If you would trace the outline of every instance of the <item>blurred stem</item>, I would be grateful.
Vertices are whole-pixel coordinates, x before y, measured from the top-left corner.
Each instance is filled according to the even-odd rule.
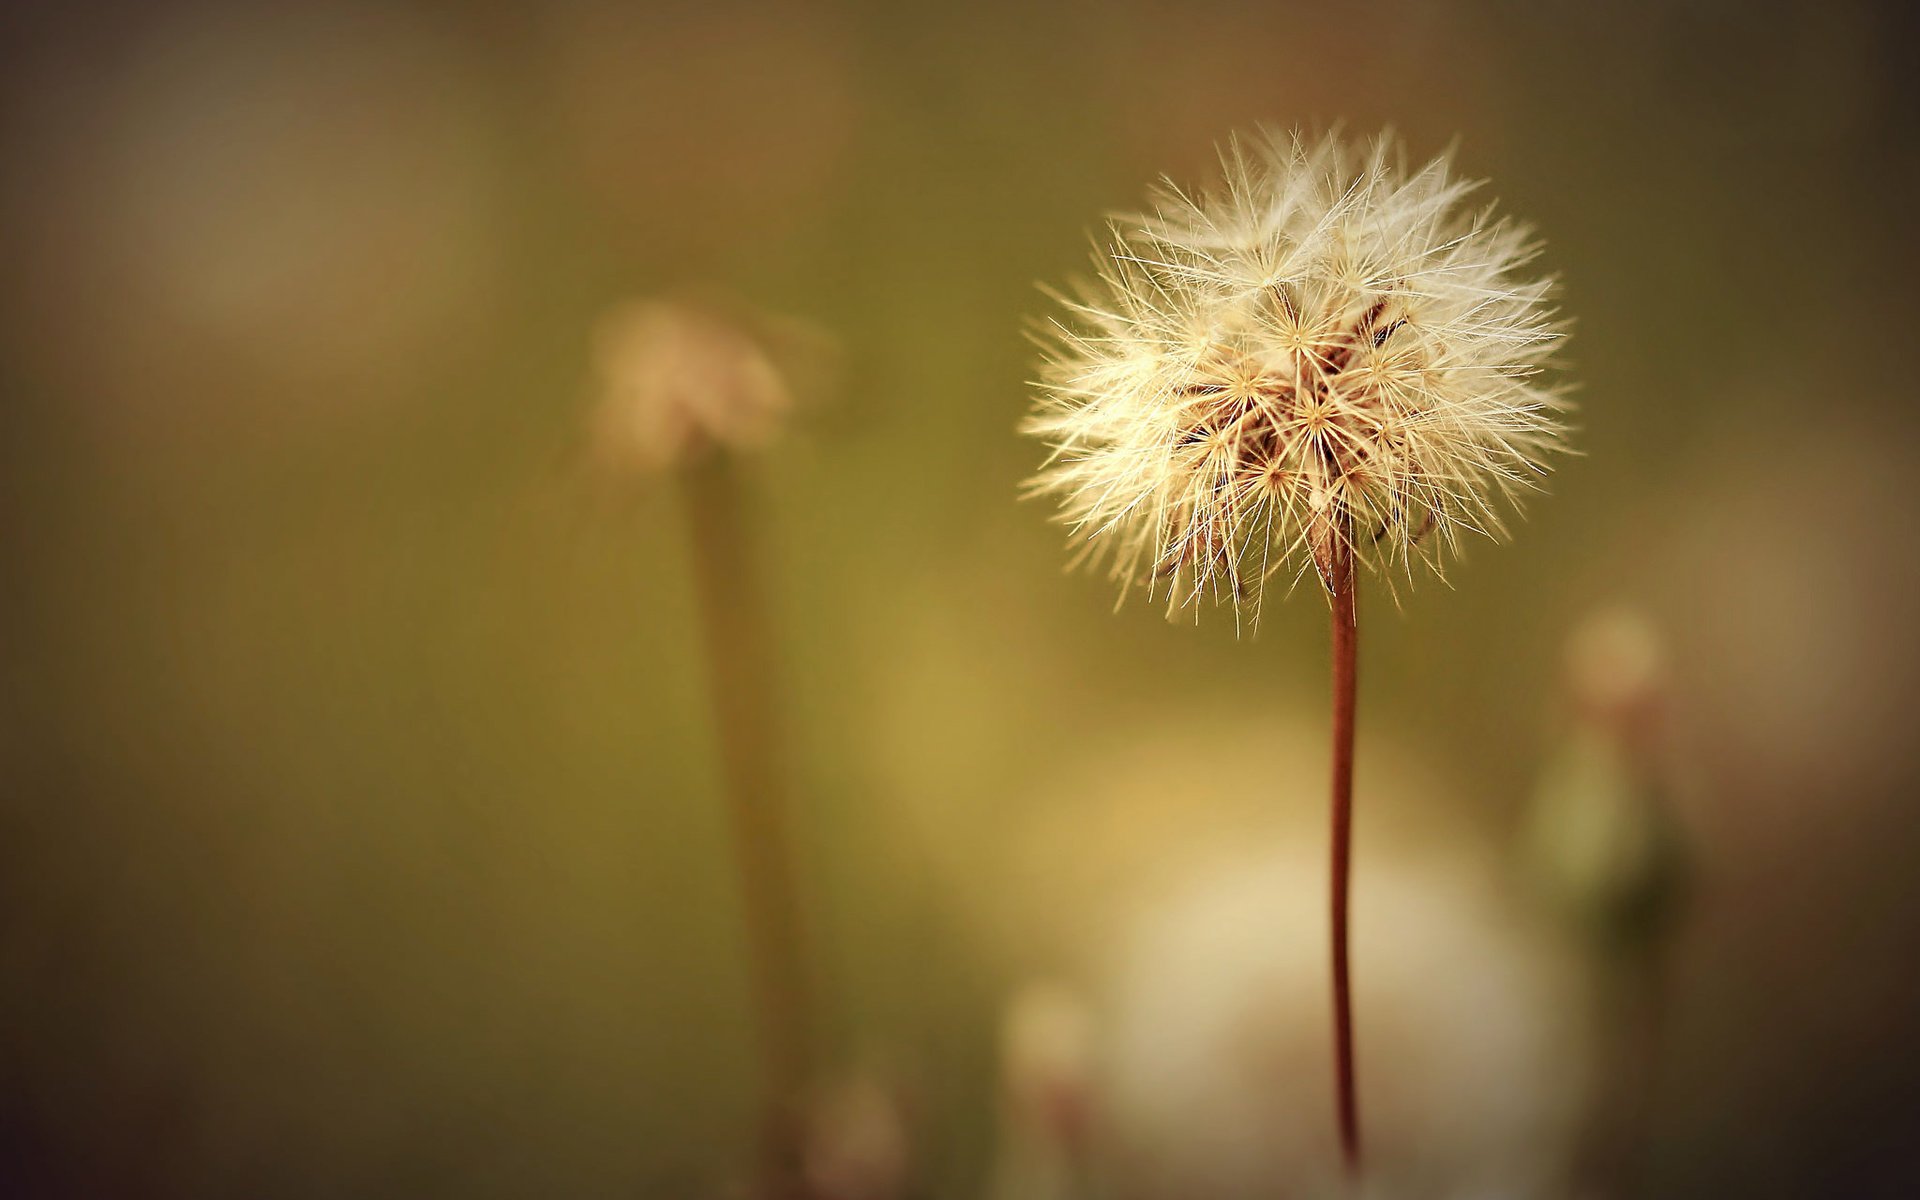
[[[1600,1014],[1609,1051],[1600,1068],[1589,1128],[1578,1152],[1577,1170],[1598,1195],[1631,1195],[1644,1188],[1652,1113],[1658,1092],[1657,1083],[1665,1025],[1670,943],[1658,934],[1636,944],[1612,948],[1600,965]]]
[[[751,541],[743,512],[743,488],[734,462],[717,453],[682,470],[683,506],[697,590],[707,672],[749,952],[762,1079],[761,1160],[763,1194],[772,1198],[799,1194],[798,1105],[812,1067],[809,994],[804,963],[803,929],[784,801],[778,773],[770,642],[752,562]]]
[[[1350,1178],[1360,1175],[1361,1147],[1354,1060],[1349,953],[1349,910],[1357,657],[1357,586],[1350,523],[1332,536],[1330,552],[1332,691],[1331,868],[1331,929],[1336,1105],[1343,1161]]]

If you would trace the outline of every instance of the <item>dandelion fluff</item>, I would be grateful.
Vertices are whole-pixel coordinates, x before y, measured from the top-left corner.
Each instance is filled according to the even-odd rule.
[[[1534,485],[1562,437],[1563,397],[1544,377],[1562,337],[1548,279],[1528,273],[1538,247],[1527,228],[1468,201],[1477,184],[1454,177],[1447,156],[1410,170],[1397,143],[1385,134],[1365,145],[1267,131],[1223,147],[1221,180],[1210,190],[1191,193],[1165,182],[1152,194],[1148,211],[1116,219],[1093,278],[1062,299],[1066,313],[1044,324],[1040,403],[1024,427],[1053,448],[1031,490],[1057,498],[1085,560],[1104,565],[1117,582],[1167,594],[1170,612],[1203,596],[1255,610],[1266,582],[1316,569],[1331,590],[1337,549],[1391,577],[1411,579],[1416,561],[1439,571],[1469,533],[1500,537],[1519,493]]]

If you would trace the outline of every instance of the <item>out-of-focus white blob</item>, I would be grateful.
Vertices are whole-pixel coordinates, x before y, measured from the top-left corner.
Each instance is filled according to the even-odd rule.
[[[467,48],[425,17],[394,6],[349,3],[323,6],[199,5],[156,11],[125,57],[97,70],[77,51],[68,69],[95,71],[85,96],[49,113],[27,136],[45,153],[46,173],[21,218],[38,230],[23,274],[35,293],[37,324],[49,335],[35,348],[55,378],[111,398],[112,416],[202,416],[226,406],[269,424],[293,399],[335,408],[393,391],[462,359],[496,296],[498,178]]]
[[[1342,1194],[1333,1119],[1325,864],[1299,853],[1222,865],[1200,875],[1139,924],[1118,971],[1109,1085],[1114,1143],[1125,1148],[1126,1195],[1144,1200]],[[1361,1105],[1369,1186],[1379,1194],[1458,1197],[1547,1195],[1563,1166],[1583,1073],[1576,995],[1555,956],[1513,920],[1481,863],[1372,855],[1362,849],[1355,880],[1354,978]]]
[[[1081,995],[1061,983],[1035,982],[1015,993],[1003,1016],[1000,1048],[1001,1118],[989,1195],[994,1200],[1067,1200],[1084,1194],[1088,1179],[1092,1127],[1095,1121],[1095,1029]]]
[[[813,1098],[807,1113],[803,1166],[808,1195],[816,1200],[896,1200],[908,1193],[912,1160],[910,1137],[898,1095],[883,1079],[871,1071],[859,1071],[823,1087]]]
[[[624,248],[646,261],[694,257],[704,267],[755,254],[820,210],[829,195],[854,132],[856,107],[849,36],[822,6],[739,0],[693,6],[623,5],[586,0],[543,5],[543,52],[558,149],[586,191],[628,241]]]

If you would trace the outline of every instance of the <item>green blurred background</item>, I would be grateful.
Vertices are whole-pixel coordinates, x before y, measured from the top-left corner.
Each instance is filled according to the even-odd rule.
[[[1920,1190],[1920,903],[1913,533],[1917,26],[1905,5],[1267,4],[544,4],[21,4],[0,15],[0,544],[0,795],[0,1176],[18,1196],[707,1196],[738,1180],[754,1112],[749,1002],[681,514],[672,481],[591,470],[592,329],[613,304],[698,290],[805,322],[832,345],[832,383],[747,470],[829,1073],[883,1080],[911,1149],[912,1195],[985,1195],[1008,1154],[999,1029],[1009,996],[1043,978],[1081,997],[1113,1073],[1152,1076],[1157,1034],[1126,1034],[1130,978],[1180,974],[1182,992],[1234,987],[1200,968],[1154,967],[1131,933],[1240,852],[1319,869],[1326,612],[1308,588],[1245,636],[1224,612],[1177,624],[1064,567],[1061,531],[1015,493],[1040,451],[1013,431],[1028,402],[1037,283],[1084,268],[1090,230],[1162,172],[1203,179],[1218,138],[1255,123],[1399,130],[1417,155],[1444,150],[1543,233],[1574,330],[1579,444],[1507,546],[1477,545],[1446,584],[1364,597],[1359,898],[1441,863],[1487,881],[1486,911],[1527,926],[1523,970],[1592,957],[1525,885],[1528,808],[1570,726],[1562,648],[1592,612],[1626,605],[1665,645],[1671,814],[1689,847],[1689,902],[1667,948],[1658,1085],[1645,1092],[1641,1196],[1909,1196]],[[1400,995],[1362,953],[1362,1029],[1488,968],[1464,949]],[[1587,1031],[1520,1055],[1533,1088],[1580,1090],[1609,1052]],[[1326,1123],[1323,1063],[1286,1079],[1292,1120]],[[1513,1091],[1495,1067],[1467,1063],[1460,1093]]]

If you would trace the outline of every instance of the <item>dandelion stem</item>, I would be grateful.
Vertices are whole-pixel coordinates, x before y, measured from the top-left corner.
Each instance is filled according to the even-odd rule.
[[[770,646],[751,563],[751,542],[742,510],[740,482],[733,464],[720,455],[682,470],[682,499],[702,625],[703,643],[750,960],[762,1086],[760,1141],[761,1193],[770,1198],[797,1195],[799,1153],[796,1108],[811,1069],[810,998],[804,965],[803,931],[782,791],[777,771]]]
[[[1361,1145],[1355,1075],[1349,959],[1349,907],[1356,688],[1357,637],[1356,582],[1350,521],[1332,537],[1330,581],[1332,593],[1331,641],[1333,718],[1332,723],[1331,833],[1330,896],[1336,1107],[1343,1160],[1349,1177],[1360,1175]]]

